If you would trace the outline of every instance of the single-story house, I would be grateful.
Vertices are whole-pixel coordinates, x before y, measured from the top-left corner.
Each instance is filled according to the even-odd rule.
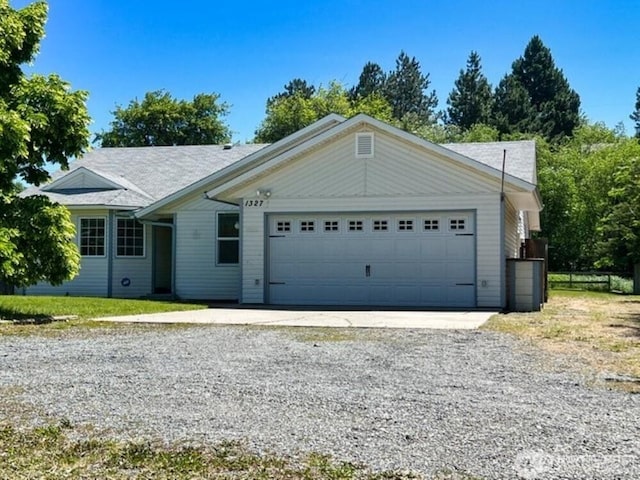
[[[535,142],[525,141],[436,145],[363,114],[347,119],[333,114],[273,144],[123,148],[97,148],[71,164],[70,170],[54,174],[51,183],[24,191],[24,195],[43,194],[69,208],[77,229],[77,241],[82,257],[80,276],[58,287],[42,283],[26,289],[27,294],[92,295],[110,297],[138,297],[155,294],[171,294],[183,299],[235,300],[246,304],[335,305],[504,308],[506,304],[506,259],[518,256],[521,241],[538,228],[542,203],[536,184]]]

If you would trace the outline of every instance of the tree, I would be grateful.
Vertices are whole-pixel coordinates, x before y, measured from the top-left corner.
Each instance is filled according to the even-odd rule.
[[[597,266],[610,268],[628,273],[632,272],[635,264],[640,264],[640,145],[636,140],[626,140],[617,145],[616,150],[609,153],[615,160],[613,171],[607,184],[609,188],[606,198],[608,208],[605,215],[600,216],[597,222],[598,241],[596,245],[596,250],[598,257]]]
[[[455,82],[455,87],[450,94],[447,101],[448,106],[446,123],[457,126],[464,131],[469,130],[473,125],[482,123],[486,124],[490,122],[493,98],[491,86],[482,72],[480,57],[477,52],[472,51],[467,61],[466,70],[461,70],[458,78]]]
[[[231,140],[231,131],[221,118],[228,114],[229,108],[227,104],[219,101],[221,97],[216,93],[206,94],[202,93],[194,96],[192,101],[179,100],[172,97],[170,93],[162,90],[147,93],[141,102],[136,99],[132,100],[126,108],[117,106],[113,114],[115,118],[110,124],[111,128],[96,135],[95,141],[100,142],[103,147],[126,147],[218,144],[225,143]]]
[[[413,57],[411,58],[402,50],[396,61],[396,68],[389,73],[385,88],[385,96],[392,108],[393,117],[401,122],[406,115],[412,115],[420,124],[427,125],[435,123],[437,119],[436,109],[438,102],[435,90],[425,94],[430,85],[429,74],[423,75],[419,62]]]
[[[49,179],[49,174],[45,168],[46,162],[68,168],[68,158],[81,155],[88,145],[90,119],[86,107],[87,92],[71,90],[69,84],[56,75],[26,77],[20,65],[33,61],[44,33],[44,27],[47,17],[47,5],[43,2],[35,2],[20,10],[11,9],[7,0],[0,0],[0,281],[13,286],[26,286],[42,280],[57,284],[74,277],[79,269],[79,253],[73,241],[75,231],[68,210],[42,196],[21,198],[18,194],[17,182],[22,181],[37,185]]]
[[[349,94],[352,101],[354,101],[374,95],[384,96],[387,80],[387,76],[379,65],[368,61],[363,68],[362,72],[360,75],[358,84],[350,90]]]
[[[524,55],[513,62],[512,72],[501,81],[497,91],[494,114],[497,119],[496,125],[503,133],[518,130],[528,133],[539,134],[552,141],[571,136],[574,130],[580,123],[580,97],[570,86],[561,69],[557,68],[550,51],[538,36],[534,36],[525,48]],[[525,95],[527,100],[524,104],[518,103],[524,101]],[[515,122],[507,125],[508,120]]]
[[[316,92],[316,88],[312,85],[308,85],[307,81],[299,78],[295,78],[288,83],[284,87],[284,92],[279,93],[270,99],[272,101],[276,99],[284,98],[299,95],[307,99],[311,98]]]
[[[635,137],[640,139],[640,87],[637,88],[636,94],[635,111],[630,115],[630,119],[635,122]]]
[[[382,96],[375,94],[353,100],[349,99],[349,93],[340,83],[333,81],[326,87],[313,88],[313,94],[308,96],[309,89],[283,93],[273,96],[267,101],[266,116],[256,131],[255,141],[261,143],[269,143],[277,141],[332,113],[338,114],[348,118],[360,113],[364,113],[384,121],[391,121],[391,107]]]

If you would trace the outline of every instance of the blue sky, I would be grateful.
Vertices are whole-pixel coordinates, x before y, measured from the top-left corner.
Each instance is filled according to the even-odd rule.
[[[637,0],[545,0],[449,1],[379,0],[267,1],[153,0],[49,0],[49,20],[40,53],[30,71],[59,74],[76,89],[88,90],[93,133],[107,128],[116,104],[125,105],[133,98],[142,98],[147,91],[165,89],[176,97],[189,99],[199,92],[218,92],[232,107],[227,120],[234,133],[234,141],[250,141],[264,114],[266,98],[279,92],[290,79],[299,77],[317,85],[337,80],[348,86],[355,84],[366,61],[378,62],[386,72],[392,68],[401,49],[419,60],[424,73],[428,73],[443,110],[446,99],[471,50],[479,51],[485,74],[493,85],[497,84],[536,33],[551,50],[555,60],[581,98],[582,109],[591,121],[604,121],[610,128],[623,121],[630,135],[633,131],[629,115],[634,107],[636,90],[640,84],[639,38],[640,4]],[[29,3],[25,0],[11,0],[11,5],[17,9]]]

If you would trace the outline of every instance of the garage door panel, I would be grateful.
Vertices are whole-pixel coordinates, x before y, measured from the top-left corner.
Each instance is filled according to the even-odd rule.
[[[463,212],[459,214],[435,213],[422,213],[378,215],[302,215],[298,214],[270,216],[271,236],[269,240],[268,297],[270,302],[276,304],[446,306],[470,307],[475,305],[475,240],[473,235],[463,235],[449,229],[449,217],[463,218],[465,233],[473,233],[473,215]],[[425,218],[440,218],[440,227],[435,231],[426,229]],[[291,224],[291,230],[281,237],[275,230],[282,222]],[[337,231],[324,231],[324,220],[338,221]],[[314,221],[316,230],[302,231],[302,224]],[[410,229],[400,230],[408,219],[414,219]],[[380,227],[381,219],[385,221],[384,228],[374,229],[374,219]],[[460,221],[456,220],[455,228],[460,228]]]

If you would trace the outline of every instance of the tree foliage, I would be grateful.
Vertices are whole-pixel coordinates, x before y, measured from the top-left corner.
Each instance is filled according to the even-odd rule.
[[[448,105],[446,123],[457,126],[464,131],[469,130],[474,124],[488,124],[491,118],[493,95],[491,86],[482,71],[480,57],[477,52],[472,51],[467,61],[466,69],[461,71],[455,82],[455,87],[451,92],[447,100]]]
[[[88,146],[88,125],[90,121],[85,105],[87,93],[83,91],[72,91],[69,84],[56,75],[27,77],[22,70],[22,64],[33,61],[37,53],[47,17],[47,5],[43,2],[35,2],[20,10],[11,9],[7,0],[0,0],[0,280],[10,285],[23,286],[45,280],[56,284],[74,277],[79,270],[79,255],[73,239],[75,233],[68,210],[42,196],[19,198],[17,180],[37,185],[49,179],[49,175],[45,167],[47,162],[68,168],[68,158],[80,155]]]
[[[413,117],[413,122],[418,122],[423,125],[433,124],[438,120],[438,116],[435,110],[438,104],[437,96],[435,91],[427,92],[430,85],[429,73],[423,75],[419,61],[414,57],[410,57],[402,50],[397,59],[395,68],[388,75],[385,87],[385,96],[392,108],[393,118],[399,121],[403,121],[407,115]]]
[[[221,119],[228,114],[229,108],[227,104],[220,101],[220,96],[214,93],[208,94],[201,93],[194,96],[192,101],[178,100],[164,90],[146,92],[143,101],[132,100],[127,107],[117,106],[113,113],[114,119],[110,124],[110,130],[102,132],[95,137],[103,147],[127,147],[218,144],[230,142],[231,132],[227,124]]]
[[[333,81],[326,87],[313,88],[313,93],[308,96],[309,90],[287,92],[285,85],[285,93],[276,95],[267,101],[266,117],[256,131],[255,142],[268,143],[277,141],[332,113],[338,114],[348,118],[359,113],[365,113],[371,116],[387,122],[391,121],[391,107],[380,94],[372,94],[365,97],[350,98],[349,92],[338,82]]]
[[[512,65],[512,72],[503,78],[495,92],[495,102],[494,113],[496,125],[503,133],[522,132],[540,135],[548,140],[553,141],[567,137],[571,137],[574,130],[580,123],[580,97],[570,86],[561,69],[556,66],[550,50],[538,36],[534,36],[526,46],[523,56],[515,60]]]
[[[350,97],[353,102],[360,98],[365,98],[372,95],[385,96],[385,92],[387,81],[387,76],[378,64],[371,62],[367,62],[363,68],[359,78],[358,84],[350,90]]]

